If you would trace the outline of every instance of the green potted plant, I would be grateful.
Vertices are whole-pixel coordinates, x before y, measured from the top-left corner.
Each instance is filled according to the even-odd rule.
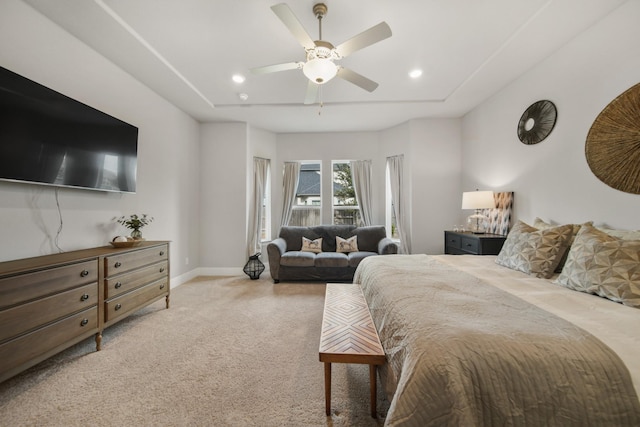
[[[135,240],[142,240],[142,234],[141,229],[153,221],[153,217],[149,216],[146,214],[139,215],[137,214],[132,214],[128,216],[122,216],[118,218],[114,218],[118,223],[131,230],[130,236]]]

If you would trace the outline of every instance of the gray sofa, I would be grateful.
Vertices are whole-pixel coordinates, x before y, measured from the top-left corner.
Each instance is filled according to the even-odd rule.
[[[323,225],[308,227],[285,226],[281,228],[278,238],[269,243],[267,248],[270,272],[275,284],[281,281],[298,281],[307,280],[332,282],[339,281],[351,282],[356,269],[361,260],[366,257],[375,255],[396,254],[398,249],[397,244],[387,237],[385,228],[381,226],[358,227],[351,225]],[[357,235],[357,243],[358,251],[348,253],[336,252],[336,236],[347,239]],[[322,238],[322,252],[318,253],[301,251],[303,237],[312,240]]]

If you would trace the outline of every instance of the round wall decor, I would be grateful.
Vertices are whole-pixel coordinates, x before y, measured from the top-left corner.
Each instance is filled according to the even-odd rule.
[[[640,82],[624,92],[608,104],[597,117],[591,127],[587,136],[585,147],[585,154],[589,167],[596,177],[611,187],[627,193],[640,194]]]
[[[534,103],[526,109],[519,120],[517,129],[518,137],[522,143],[529,145],[536,144],[542,141],[551,133],[555,125],[557,117],[557,110],[553,102],[546,100],[542,100]]]

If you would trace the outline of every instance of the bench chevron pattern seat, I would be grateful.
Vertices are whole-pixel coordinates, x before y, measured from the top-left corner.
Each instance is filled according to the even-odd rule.
[[[325,375],[325,392],[326,414],[330,416],[331,372],[331,363],[345,363],[368,364],[370,368],[371,416],[376,418],[377,366],[386,363],[386,357],[360,286],[356,284],[330,284],[326,285],[325,301],[319,351],[319,360],[324,363]]]

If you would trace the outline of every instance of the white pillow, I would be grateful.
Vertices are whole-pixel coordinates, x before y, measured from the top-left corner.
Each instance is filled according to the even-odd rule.
[[[302,246],[301,251],[318,253],[322,252],[322,238],[318,238],[314,240],[309,239],[304,237],[302,237]]]
[[[348,239],[344,239],[336,235],[336,252],[342,253],[357,252],[358,250],[357,240],[357,236],[353,236]]]

